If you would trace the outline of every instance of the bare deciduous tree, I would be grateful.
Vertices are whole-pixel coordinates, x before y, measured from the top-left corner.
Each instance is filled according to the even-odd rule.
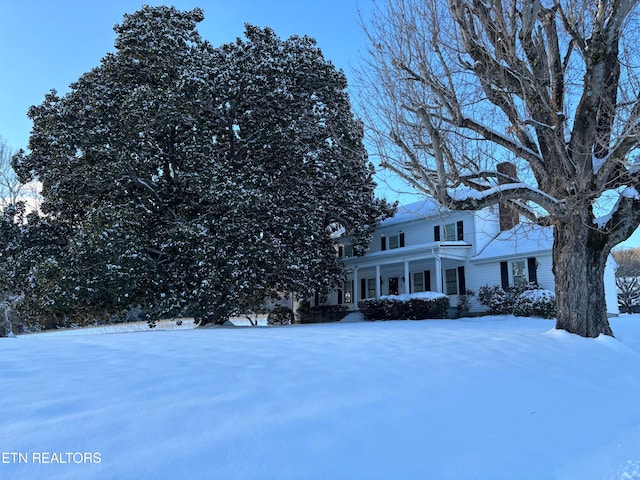
[[[39,208],[40,199],[39,195],[37,182],[31,182],[27,184],[22,183],[13,169],[11,164],[12,158],[15,153],[5,139],[0,136],[0,210],[4,210],[8,205],[14,205],[19,201],[24,201],[30,209],[35,210]]]
[[[19,198],[22,185],[11,166],[11,160],[13,153],[6,140],[0,138],[0,209],[4,209],[7,205],[15,204]]]
[[[622,310],[628,313],[632,312],[634,306],[640,305],[640,248],[626,248],[613,250],[613,254],[618,266],[616,273],[616,285],[618,289],[618,302]]]
[[[453,209],[476,209],[505,201],[531,221],[554,228],[553,258],[558,308],[557,327],[583,336],[613,335],[606,314],[603,276],[605,264],[612,248],[629,237],[640,223],[640,200],[637,155],[640,126],[638,56],[631,50],[636,47],[637,1],[527,0],[384,0],[363,23],[371,41],[370,56],[361,76],[366,95],[364,109],[383,164],[416,188]],[[517,165],[517,179],[496,171],[497,164],[508,161]]]

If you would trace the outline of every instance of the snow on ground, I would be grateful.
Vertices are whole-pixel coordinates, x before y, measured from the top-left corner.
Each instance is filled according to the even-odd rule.
[[[0,341],[0,478],[7,479],[488,479],[640,479],[640,316],[623,316],[611,321],[618,338],[585,339],[552,329],[552,321],[505,316],[455,320],[367,322],[264,328],[223,328],[123,333],[107,335],[27,335]]]

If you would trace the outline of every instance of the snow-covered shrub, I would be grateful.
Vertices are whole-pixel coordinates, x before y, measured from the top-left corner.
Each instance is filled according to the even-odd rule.
[[[478,299],[482,305],[486,306],[489,314],[500,314],[511,313],[507,294],[500,286],[496,285],[491,286],[487,285],[482,285],[478,291]]]
[[[363,299],[358,302],[358,308],[360,312],[364,315],[365,319],[370,320],[387,319],[387,311],[389,302],[387,302],[381,299]]]
[[[519,295],[514,307],[514,314],[518,316],[549,318],[554,318],[556,315],[556,301],[554,292],[548,290],[538,289],[525,291]]]
[[[290,308],[281,306],[275,308],[268,314],[267,321],[267,325],[291,325],[294,321],[294,316],[293,312]]]
[[[472,299],[475,295],[475,293],[473,290],[467,289],[464,294],[458,295],[457,308],[459,313],[465,313],[469,311],[471,307]]]
[[[432,318],[446,318],[449,307],[449,297],[443,294],[434,292],[422,292],[413,294],[397,295],[384,296],[376,299],[365,299],[358,302],[358,307],[367,320],[384,320],[407,319],[414,320]]]
[[[514,314],[516,304],[522,292],[539,290],[538,286],[534,281],[527,284],[520,286],[512,286],[505,290],[497,285],[485,285],[481,286],[478,292],[478,299],[482,305],[486,306],[489,314]]]

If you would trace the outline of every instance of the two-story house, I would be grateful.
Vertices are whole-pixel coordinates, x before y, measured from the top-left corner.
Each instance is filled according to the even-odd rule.
[[[348,238],[337,238],[337,250],[347,270],[347,278],[342,287],[331,294],[327,303],[346,306],[350,310],[356,310],[359,299],[427,291],[443,292],[449,296],[453,307],[457,304],[458,297],[469,289],[477,292],[482,285],[500,285],[504,287],[535,282],[543,289],[554,290],[554,277],[552,271],[552,229],[521,222],[504,207],[498,205],[477,211],[449,211],[431,198],[399,207],[395,216],[382,222],[374,233],[371,245],[364,256],[355,257]],[[606,270],[607,305],[610,315],[618,314],[615,281],[615,261]],[[470,311],[480,311],[485,308],[475,300]]]

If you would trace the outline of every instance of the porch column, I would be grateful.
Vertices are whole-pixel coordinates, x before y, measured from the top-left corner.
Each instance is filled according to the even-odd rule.
[[[409,289],[410,284],[409,271],[409,263],[408,261],[404,261],[404,279],[405,277],[404,284],[404,293],[409,295],[410,291],[410,287]]]
[[[353,272],[353,281],[354,285],[353,289],[353,293],[354,309],[358,309],[359,294],[360,286],[358,280],[358,274],[357,267],[354,267]]]
[[[435,260],[435,277],[436,283],[434,292],[442,293],[442,271],[441,260],[438,254],[434,254]]]
[[[381,295],[380,274],[380,265],[376,265],[375,270],[375,272],[376,298],[379,298]]]

